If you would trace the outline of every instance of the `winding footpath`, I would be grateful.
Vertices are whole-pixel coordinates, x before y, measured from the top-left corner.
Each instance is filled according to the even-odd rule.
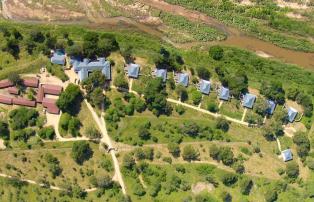
[[[105,144],[108,145],[108,151],[111,155],[113,162],[115,170],[115,173],[113,179],[114,180],[118,181],[121,187],[123,194],[126,194],[126,190],[124,181],[121,173],[119,164],[118,160],[116,156],[116,152],[114,148],[111,140],[109,136],[106,128],[106,124],[102,114],[101,117],[99,117],[91,105],[89,104],[85,98],[84,101],[92,114],[93,118],[97,124],[101,131],[102,135],[100,142]],[[100,147],[102,147],[102,144],[100,144]]]

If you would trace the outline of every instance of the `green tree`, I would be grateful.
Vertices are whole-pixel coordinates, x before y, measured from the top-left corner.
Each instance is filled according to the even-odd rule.
[[[97,88],[103,88],[106,82],[106,78],[104,74],[99,70],[95,70],[97,71],[94,71],[89,75],[87,79],[85,79],[82,83],[82,85],[86,90],[88,94],[95,90]]]
[[[70,83],[64,91],[62,92],[57,101],[56,104],[63,112],[66,112],[73,113],[73,110],[79,101],[81,101],[82,94],[80,89],[77,85]]]
[[[84,164],[82,163],[92,157],[93,153],[92,149],[90,147],[89,143],[85,141],[78,141],[73,143],[71,155],[75,162],[77,162],[79,164]]]
[[[188,98],[188,94],[186,89],[183,85],[179,84],[178,86],[177,84],[175,91],[179,99],[183,102],[187,100]]]
[[[55,132],[53,127],[51,126],[47,126],[49,127],[44,127],[39,130],[38,133],[39,137],[43,138],[44,139],[50,139],[50,140],[54,139],[55,135]]]
[[[251,190],[253,186],[253,181],[251,179],[247,178],[243,178],[239,183],[240,192],[245,195],[249,195]]]
[[[273,202],[277,200],[278,196],[277,191],[272,189],[267,189],[267,190],[264,195],[265,199],[266,202]]]
[[[221,181],[222,181],[224,185],[229,186],[230,186],[236,183],[238,179],[237,175],[236,175],[232,173],[226,173],[221,176]]]
[[[146,140],[150,139],[151,135],[151,134],[148,129],[144,127],[140,127],[138,130],[138,135],[141,139]]]
[[[224,117],[221,117],[217,118],[216,124],[216,128],[221,130],[225,132],[227,132],[229,129],[229,123]]]
[[[61,169],[59,160],[50,153],[46,153],[44,157],[45,160],[48,164],[49,171],[51,172],[53,178],[55,178],[55,177],[60,175],[62,171],[62,167]]]
[[[122,164],[123,166],[124,167],[130,170],[132,170],[136,164],[134,159],[132,155],[128,154],[127,154],[125,155],[124,155]]]
[[[202,95],[199,91],[195,90],[193,92],[192,90],[191,97],[192,100],[194,105],[198,105],[201,101],[202,99]]]
[[[275,139],[277,137],[283,134],[283,128],[281,123],[275,120],[271,120],[265,124],[262,130],[262,133],[265,138],[270,141]]]
[[[310,151],[310,141],[306,133],[301,132],[297,132],[293,137],[293,141],[297,146],[297,152],[299,156],[303,159],[307,156]]]
[[[68,132],[74,137],[78,136],[79,134],[79,130],[81,125],[80,120],[76,117],[72,117],[69,122],[68,125]]]
[[[97,107],[100,108],[101,108],[102,104],[103,104],[105,99],[105,95],[103,93],[103,89],[99,87],[96,88],[90,93],[89,98],[92,104]]]
[[[172,110],[171,106],[168,104],[166,99],[167,95],[165,88],[165,85],[161,78],[157,78],[153,79],[149,79],[147,83],[144,90],[144,96],[148,109],[153,112],[157,117],[161,114],[169,114],[173,111]]]
[[[10,136],[10,132],[9,130],[8,123],[4,122],[5,121],[0,121],[0,138],[1,138],[5,140],[9,140]]]
[[[209,50],[209,55],[215,60],[221,60],[223,58],[224,54],[224,50],[219,46],[211,46]]]
[[[268,108],[268,105],[266,101],[263,97],[259,96],[256,100],[254,107],[254,111],[258,114],[262,116],[265,116]]]
[[[261,86],[260,93],[265,96],[265,97],[278,103],[279,104],[284,104],[285,102],[285,92],[282,86],[282,83],[281,83],[277,81],[273,81],[271,82],[263,82]]]
[[[189,145],[188,145],[183,148],[182,157],[183,159],[190,162],[190,161],[197,160],[199,159],[199,155],[200,155],[198,151],[199,150],[196,150],[193,146]]]
[[[126,79],[124,74],[120,73],[114,78],[114,83],[113,81],[114,86],[118,87],[119,88],[127,89],[129,88],[128,83]]]
[[[196,68],[196,69],[198,77],[205,80],[209,80],[209,79],[211,75],[210,71],[206,68],[204,67],[200,67]]]

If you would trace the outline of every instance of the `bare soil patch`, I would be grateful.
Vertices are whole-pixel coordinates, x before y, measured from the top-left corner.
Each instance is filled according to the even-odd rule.
[[[214,185],[210,183],[202,182],[198,182],[195,184],[193,184],[191,188],[192,192],[192,193],[197,194],[204,191],[210,192],[214,190]]]

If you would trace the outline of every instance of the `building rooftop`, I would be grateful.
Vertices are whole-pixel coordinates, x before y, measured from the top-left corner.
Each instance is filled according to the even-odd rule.
[[[13,98],[13,104],[18,105],[31,107],[35,107],[36,105],[36,101],[29,100],[22,98]]]
[[[290,149],[285,149],[287,150],[283,150],[281,153],[282,157],[284,162],[289,161],[293,159],[293,157],[292,153]]]
[[[7,79],[3,79],[5,80],[1,80],[0,83],[0,89],[5,88],[7,88],[13,86],[13,83]]]
[[[19,89],[14,86],[8,88],[8,92],[11,94],[18,95],[19,93]]]
[[[223,87],[225,86],[221,86],[220,90],[219,91],[219,99],[223,100],[228,101],[230,97],[230,92],[229,88]]]
[[[30,87],[37,88],[39,84],[39,79],[35,77],[32,77],[28,78],[24,78],[22,81],[23,85],[27,87]]]
[[[247,108],[253,108],[254,103],[256,99],[256,96],[252,94],[248,93],[246,93],[243,98],[243,106]]]
[[[289,107],[288,110],[288,121],[292,123],[295,119],[298,113],[298,111],[292,107]]]
[[[271,100],[267,100],[266,102],[267,102],[268,107],[266,111],[267,114],[272,115],[276,107],[276,103],[275,102]]]
[[[60,65],[64,65],[65,63],[66,56],[64,52],[65,51],[60,50],[56,50],[53,54],[51,58],[50,57],[51,63]]]
[[[45,107],[46,108],[48,113],[57,114],[59,114],[60,110],[57,106],[56,103],[57,100],[55,99],[47,98],[43,98],[42,103],[43,107]]]
[[[98,58],[97,60],[93,61],[92,61],[86,58],[82,60],[84,61],[77,60],[73,58],[71,61],[72,64],[75,72],[77,72],[80,80],[81,81],[85,80],[91,72],[97,70],[101,70],[102,74],[105,75],[105,76],[107,80],[111,80],[111,69],[110,62],[104,58]]]
[[[210,91],[210,81],[204,80],[200,80],[199,87],[199,89],[201,93],[206,94],[208,95]]]
[[[3,96],[5,95],[0,95],[0,103],[5,104],[9,104],[10,106],[13,102],[11,97]]]
[[[140,70],[140,65],[138,64],[131,63],[129,64],[128,64],[126,68],[127,68],[127,71],[128,77],[137,78],[138,78]]]
[[[189,82],[189,75],[186,73],[178,73],[177,75],[178,79],[177,83],[178,81],[178,84],[184,85],[183,86],[187,87]]]
[[[63,87],[58,85],[48,84],[43,84],[42,86],[44,94],[56,95],[60,95],[63,89]]]
[[[155,69],[155,73],[156,77],[163,78],[161,79],[165,82],[167,78],[167,70],[165,69]]]

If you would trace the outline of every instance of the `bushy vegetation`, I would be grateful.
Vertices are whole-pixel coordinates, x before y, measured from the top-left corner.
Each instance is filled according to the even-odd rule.
[[[93,153],[92,149],[90,147],[89,143],[85,141],[76,141],[78,142],[74,142],[72,149],[71,155],[75,162],[77,162],[79,164],[84,164],[82,163],[92,157]]]
[[[46,68],[49,73],[51,73],[52,76],[54,76],[58,77],[61,81],[65,82],[65,81],[69,80],[69,78],[65,73],[63,67],[59,66],[61,65],[56,65],[51,63],[47,63]]]
[[[82,96],[81,90],[80,89],[77,85],[70,83],[64,91],[62,92],[57,101],[56,104],[63,112],[73,113],[77,108],[79,103],[80,103]]]
[[[159,16],[165,24],[175,28],[179,30],[182,30],[192,35],[195,40],[200,41],[205,41],[222,40],[226,38],[226,36],[221,32],[213,28],[201,23],[192,22],[185,18],[185,17],[173,15],[169,13],[161,12]]]
[[[44,127],[39,130],[38,133],[39,137],[43,138],[44,139],[50,139],[50,140],[54,139],[55,135],[55,132],[53,127],[51,126],[47,126],[49,127]]]
[[[23,129],[29,126],[34,126],[39,115],[38,112],[34,109],[30,109],[25,107],[21,107],[10,111],[9,115],[10,121],[9,119],[10,125],[10,127],[14,130]]]
[[[289,18],[283,14],[288,11],[273,5],[272,1],[259,1],[256,5],[249,7],[244,7],[236,4],[229,0],[223,1],[203,1],[175,0],[166,0],[168,3],[181,5],[190,9],[196,10],[213,17],[229,25],[232,25],[259,38],[273,43],[281,47],[304,51],[314,51],[313,44],[305,37],[312,36],[313,30],[313,25],[309,22],[304,22]],[[289,35],[285,34],[287,33],[292,33]]]

